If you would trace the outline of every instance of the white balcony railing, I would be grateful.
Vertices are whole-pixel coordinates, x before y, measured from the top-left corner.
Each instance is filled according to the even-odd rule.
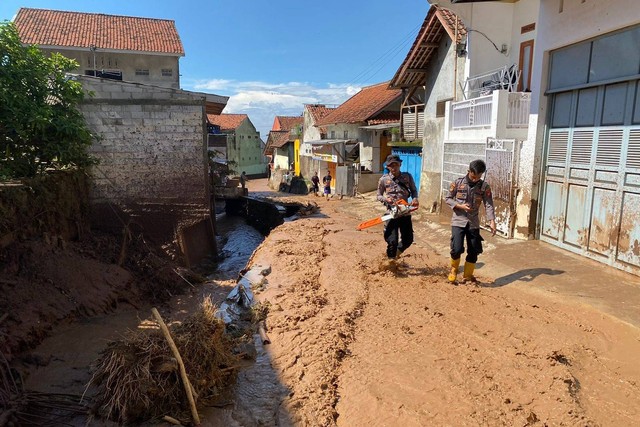
[[[462,141],[475,140],[482,140],[488,137],[497,138],[510,138],[523,139],[527,138],[530,114],[531,100],[530,93],[510,92],[503,90],[496,90],[490,95],[452,103],[448,103],[448,109],[446,114],[448,118],[448,125],[445,131],[445,139]]]
[[[453,129],[462,129],[466,128],[490,126],[491,124],[492,110],[492,101],[493,97],[490,95],[451,104],[453,116],[452,125]]]
[[[514,92],[508,94],[507,128],[527,128],[529,123],[530,110],[531,94],[527,93]]]

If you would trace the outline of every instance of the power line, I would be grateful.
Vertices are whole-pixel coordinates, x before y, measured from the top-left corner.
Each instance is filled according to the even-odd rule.
[[[423,25],[420,23],[406,34],[399,42],[390,48],[358,74],[350,80],[349,85],[355,84],[361,78],[365,83],[374,76],[398,54],[410,41],[415,39],[418,29]],[[373,68],[382,62],[382,64],[372,73]]]

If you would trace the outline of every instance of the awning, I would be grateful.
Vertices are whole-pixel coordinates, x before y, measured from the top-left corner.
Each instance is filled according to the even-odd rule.
[[[330,145],[340,143],[347,143],[352,140],[348,139],[324,139],[320,140],[305,141],[302,143],[313,145]]]
[[[395,122],[393,123],[388,123],[373,125],[365,126],[361,126],[360,129],[373,130],[383,130],[401,126],[400,125],[400,122]]]

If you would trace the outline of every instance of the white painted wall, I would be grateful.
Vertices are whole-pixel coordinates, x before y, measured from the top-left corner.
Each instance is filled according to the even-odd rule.
[[[85,74],[85,70],[93,70],[95,58],[95,70],[117,70],[122,72],[123,81],[141,83],[149,85],[179,89],[180,83],[179,56],[157,54],[131,53],[97,50],[95,54],[87,49],[51,49],[45,48],[44,52],[58,52],[68,58],[76,60],[79,65],[77,74]],[[149,75],[136,75],[136,69],[142,69],[149,70]],[[171,76],[162,76],[162,69],[171,70]]]
[[[360,127],[364,124],[334,124],[332,125],[326,125],[325,127],[327,130],[327,139],[360,139]],[[347,135],[345,138],[344,132],[347,131]],[[335,135],[331,134],[334,130]]]
[[[514,3],[488,2],[475,3],[453,4],[448,0],[433,2],[453,11],[462,19],[469,32],[468,37],[468,54],[466,66],[466,77],[478,75],[508,65],[517,64],[519,60],[519,49],[521,41],[530,40],[536,36],[536,31],[520,34],[521,27],[537,21],[540,0],[520,0]],[[508,48],[505,54],[499,53],[503,43]],[[481,34],[477,31],[484,33],[491,41]],[[491,42],[497,46],[497,51]]]
[[[636,24],[640,23],[640,0],[619,0],[613,1],[591,0],[541,0],[539,16],[537,20],[537,36],[534,48],[534,57],[532,75],[532,93],[528,140],[523,143],[519,175],[521,188],[517,201],[517,214],[516,229],[517,237],[534,238],[537,212],[530,206],[537,206],[539,199],[543,144],[548,112],[548,98],[544,95],[548,82],[549,55],[550,51]]]

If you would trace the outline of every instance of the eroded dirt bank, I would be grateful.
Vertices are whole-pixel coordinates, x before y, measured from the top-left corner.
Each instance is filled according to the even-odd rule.
[[[640,350],[640,333],[638,329],[584,305],[493,283],[489,268],[482,271],[483,286],[451,286],[444,281],[446,259],[429,249],[428,236],[418,235],[418,243],[405,254],[395,269],[388,269],[382,257],[384,250],[381,227],[358,233],[354,226],[370,213],[345,209],[349,200],[318,200],[324,215],[289,222],[274,230],[257,250],[251,262],[272,265],[268,288],[258,296],[271,304],[267,322],[272,343],[268,349],[275,370],[288,392],[280,409],[278,424],[359,426],[487,425],[635,425],[640,417],[640,366],[635,361]]]

